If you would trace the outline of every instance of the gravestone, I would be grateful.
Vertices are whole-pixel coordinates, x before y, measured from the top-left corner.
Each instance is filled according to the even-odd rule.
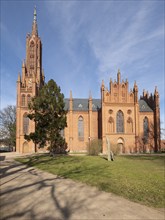
[[[114,160],[114,156],[113,153],[110,148],[110,142],[109,137],[106,137],[107,149],[108,157],[108,161],[113,161]]]

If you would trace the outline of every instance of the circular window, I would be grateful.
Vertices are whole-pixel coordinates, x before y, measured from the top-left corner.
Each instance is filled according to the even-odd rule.
[[[112,108],[111,110],[110,108],[109,113],[112,114],[113,112]]]
[[[130,109],[126,112],[129,114],[133,113],[132,112]]]

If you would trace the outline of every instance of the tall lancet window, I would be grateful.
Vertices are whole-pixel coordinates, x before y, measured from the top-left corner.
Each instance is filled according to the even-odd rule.
[[[34,50],[35,46],[34,41],[31,41],[30,44],[30,73],[32,76],[32,72],[34,69],[34,62],[35,64],[34,59]]]
[[[81,115],[78,119],[78,136],[79,140],[84,140],[84,120],[82,116]]]
[[[124,131],[124,115],[122,111],[120,109],[117,113],[116,120],[116,127],[117,133],[123,133]]]
[[[27,105],[26,104],[25,100],[26,102],[25,97],[24,93],[21,97],[21,105],[23,106]]]
[[[24,134],[28,134],[29,132],[29,119],[26,114],[24,114],[23,119],[23,132]]]
[[[31,96],[29,95],[27,95],[27,102],[28,106],[31,100]]]
[[[146,116],[143,121],[143,129],[144,137],[144,141],[146,144],[148,139],[149,133],[149,124],[148,119]]]

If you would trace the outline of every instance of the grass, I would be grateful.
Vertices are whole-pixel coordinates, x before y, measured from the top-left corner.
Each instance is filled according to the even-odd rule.
[[[90,156],[58,156],[53,158],[48,155],[43,155],[37,156],[23,158],[18,158],[17,160],[30,166],[34,166],[45,171],[61,176],[75,180],[80,181],[92,186],[96,186],[100,190],[114,193],[118,195],[139,203],[149,206],[157,208],[163,208],[165,205],[165,157],[163,156],[119,156],[115,158],[115,161],[111,162],[102,157]]]

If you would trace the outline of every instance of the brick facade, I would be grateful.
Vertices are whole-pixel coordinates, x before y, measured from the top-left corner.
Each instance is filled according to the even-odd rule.
[[[42,69],[42,44],[39,36],[38,35],[37,23],[36,16],[36,9],[34,12],[34,18],[32,26],[32,33],[27,35],[26,40],[26,59],[27,60],[23,61],[22,68],[22,72],[21,77],[19,73],[18,75],[17,86],[17,94],[16,117],[16,151],[21,153],[34,152],[35,152],[35,147],[36,147],[32,141],[31,142],[27,142],[24,138],[24,134],[27,133],[33,132],[35,129],[35,124],[34,122],[29,120],[26,116],[28,112],[28,102],[30,102],[31,97],[33,97],[37,95],[38,91],[42,86],[44,83],[44,73]]]
[[[160,150],[160,118],[159,95],[157,88],[155,88],[154,94],[149,96],[147,92],[143,91],[143,95],[138,100],[138,87],[135,81],[133,89],[129,90],[129,84],[128,80],[121,80],[120,69],[117,74],[117,80],[114,81],[110,80],[109,89],[107,89],[102,81],[101,90],[101,99],[92,99],[91,94],[88,99],[76,99],[72,97],[72,93],[70,93],[70,98],[65,100],[65,107],[68,111],[67,116],[67,126],[64,131],[64,136],[70,151],[86,151],[86,146],[92,139],[102,139],[102,146],[104,154],[107,150],[106,143],[106,138],[109,138],[111,145],[115,146],[122,153],[129,153],[145,151],[149,152]],[[27,35],[26,42],[26,59],[23,63],[22,68],[22,75],[18,74],[17,87],[17,107],[16,140],[16,151],[21,153],[30,152],[35,152],[37,149],[33,142],[27,142],[24,138],[24,133],[29,133],[35,130],[35,124],[26,117],[28,110],[28,103],[32,97],[37,95],[38,91],[44,84],[44,74],[42,68],[42,46],[40,38],[38,34],[36,16],[36,11],[34,11],[34,18],[32,26],[32,33]]]

